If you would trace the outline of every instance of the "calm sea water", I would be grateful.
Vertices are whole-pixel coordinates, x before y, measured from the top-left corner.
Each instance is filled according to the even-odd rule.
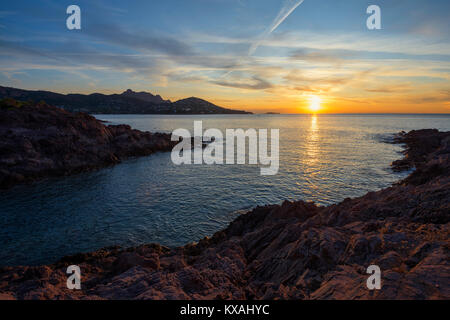
[[[258,165],[192,165],[176,166],[172,164],[169,153],[160,153],[147,157],[128,160],[116,166],[76,176],[46,180],[32,185],[18,186],[0,194],[0,265],[37,264],[54,262],[62,256],[113,245],[131,246],[152,242],[175,246],[198,240],[223,228],[240,213],[258,205],[280,203],[284,200],[311,200],[323,206],[383,188],[404,177],[407,173],[393,173],[389,168],[390,162],[401,157],[401,147],[383,142],[396,132],[424,128],[450,129],[450,116],[445,115],[241,115],[181,116],[146,115],[102,115],[97,117],[116,124],[125,123],[141,130],[170,132],[177,128],[193,129],[193,120],[203,120],[203,128],[256,128],[280,128],[280,170],[276,176],[261,176]]]

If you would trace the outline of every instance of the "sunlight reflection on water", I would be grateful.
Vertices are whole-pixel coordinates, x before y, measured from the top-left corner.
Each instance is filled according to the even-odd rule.
[[[118,123],[126,123],[141,130],[170,132],[177,128],[192,129],[194,120],[204,120],[204,128],[218,128],[224,132],[226,128],[280,128],[280,170],[276,176],[260,176],[259,166],[241,165],[193,165],[174,166],[170,160],[170,153],[161,153],[150,156],[126,161],[119,165],[101,170],[70,177],[48,180],[29,186],[18,186],[0,194],[0,265],[35,264],[52,262],[65,255],[113,245],[131,246],[151,242],[172,246],[198,240],[224,227],[239,214],[258,205],[280,203],[284,200],[307,200],[326,205],[388,186],[406,175],[390,172],[389,164],[400,157],[401,146],[381,142],[397,131],[427,128],[450,129],[450,116],[336,115],[228,115],[224,116],[102,115],[100,119]]]

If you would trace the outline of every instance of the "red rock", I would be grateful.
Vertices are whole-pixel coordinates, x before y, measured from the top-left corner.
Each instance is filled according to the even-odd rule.
[[[407,164],[417,168],[410,176],[394,186],[354,199],[347,199],[338,204],[327,207],[320,207],[302,201],[286,202],[281,205],[258,207],[239,217],[226,228],[213,236],[183,247],[171,249],[154,244],[123,250],[116,247],[64,258],[55,264],[44,267],[9,267],[0,269],[0,298],[31,299],[450,299],[449,214],[450,192],[449,133],[441,133],[434,130],[423,130],[401,135],[398,140],[407,144]],[[65,267],[78,263],[82,272],[82,291],[71,291],[66,288]],[[381,290],[368,290],[366,269],[374,263],[381,268]],[[113,129],[112,137],[129,128],[119,127]]]
[[[18,183],[35,181],[43,177],[69,175],[118,163],[128,157],[149,155],[157,151],[170,151],[176,143],[171,141],[169,134],[154,134],[131,129],[128,125],[106,126],[92,116],[82,113],[74,114],[55,107],[40,104],[24,106],[20,108],[0,108],[0,172],[0,188],[8,188]]]

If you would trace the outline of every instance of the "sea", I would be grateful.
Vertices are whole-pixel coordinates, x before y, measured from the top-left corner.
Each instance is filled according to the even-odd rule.
[[[0,193],[0,266],[51,264],[64,256],[117,245],[128,247],[149,243],[158,243],[170,247],[178,246],[197,241],[224,228],[239,215],[257,206],[299,200],[312,201],[321,206],[337,203],[348,197],[357,197],[389,186],[405,177],[409,172],[394,173],[389,166],[393,161],[402,157],[403,146],[391,143],[395,133],[416,129],[431,128],[450,131],[450,115],[378,114],[256,115],[95,115],[110,124],[127,124],[139,130],[171,133],[174,129],[182,128],[193,131],[194,121],[202,121],[203,129],[216,128],[223,132],[227,129],[279,129],[279,169],[276,175],[261,175],[260,165],[248,164],[198,165],[174,165],[169,152],[129,159],[117,165],[68,177],[46,179],[33,184],[16,186]]]

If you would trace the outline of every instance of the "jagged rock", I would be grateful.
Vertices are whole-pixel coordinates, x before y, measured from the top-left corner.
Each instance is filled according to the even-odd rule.
[[[34,181],[46,177],[67,175],[116,164],[129,157],[148,155],[158,151],[170,151],[177,142],[172,142],[169,134],[144,132],[132,129],[127,125],[107,126],[88,114],[80,113],[71,113],[58,108],[42,104],[8,108],[0,108],[0,173],[0,188],[10,187],[18,183]]]
[[[225,229],[197,243],[171,249],[154,244],[124,250],[116,247],[65,258],[55,264],[44,267],[7,267],[0,269],[0,299],[261,299],[450,299],[449,233],[450,173],[449,134],[431,130],[405,132],[397,138],[399,143],[406,143],[406,156],[402,166],[417,168],[409,177],[394,186],[354,199],[346,199],[341,203],[325,207],[318,207],[311,203],[299,201],[255,208],[246,214],[240,216]],[[79,264],[82,274],[82,290],[74,291],[66,289],[65,268],[72,264]],[[381,290],[368,290],[366,269],[374,263],[381,268]],[[113,130],[127,130],[122,127]]]

